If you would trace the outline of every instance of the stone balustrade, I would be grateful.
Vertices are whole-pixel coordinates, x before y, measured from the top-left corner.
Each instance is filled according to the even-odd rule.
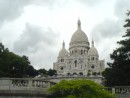
[[[80,77],[49,77],[47,78],[0,78],[0,90],[17,90],[30,91],[28,90],[34,91],[38,91],[42,90],[40,91],[46,90],[52,85],[53,85],[61,80],[65,80],[80,79],[88,79],[90,78]],[[117,86],[113,87],[106,87],[102,89],[106,90],[111,93],[116,94],[130,94],[130,86]],[[92,80],[97,79],[98,81],[98,79],[94,77],[92,78],[90,79]]]
[[[40,90],[41,89],[48,88],[53,84],[55,83],[49,81],[49,79],[43,79],[39,78],[41,79],[29,78],[0,78],[0,90],[34,90],[39,89]]]
[[[130,94],[130,86],[116,86],[112,87],[107,87],[103,89],[111,93],[116,94]]]

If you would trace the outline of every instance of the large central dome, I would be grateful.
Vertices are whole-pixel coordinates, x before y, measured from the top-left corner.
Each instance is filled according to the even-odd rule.
[[[79,19],[77,24],[78,26],[78,28],[77,29],[72,36],[70,44],[70,48],[77,46],[84,46],[89,47],[89,43],[87,35],[83,32],[81,28],[81,23]]]
[[[76,32],[73,33],[75,34],[73,34],[71,39],[71,43],[80,42],[88,42],[88,39],[86,35],[82,30],[78,28]]]

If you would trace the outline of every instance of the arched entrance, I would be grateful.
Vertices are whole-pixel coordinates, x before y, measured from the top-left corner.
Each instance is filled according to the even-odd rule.
[[[78,74],[81,76],[83,76],[83,73],[81,72]]]
[[[74,71],[73,76],[77,76],[77,73],[75,72]]]
[[[67,72],[67,76],[70,76],[72,74],[68,73]]]

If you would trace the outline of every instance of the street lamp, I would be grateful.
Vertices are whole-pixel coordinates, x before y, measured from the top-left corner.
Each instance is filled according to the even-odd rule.
[[[12,70],[13,70],[12,77],[14,77],[14,71],[15,67],[13,65]]]

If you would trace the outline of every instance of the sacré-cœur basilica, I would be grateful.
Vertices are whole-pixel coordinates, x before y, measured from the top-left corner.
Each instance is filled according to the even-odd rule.
[[[60,76],[82,76],[93,77],[102,76],[101,74],[104,69],[104,60],[99,60],[99,55],[97,50],[94,45],[94,41],[92,39],[91,46],[86,33],[82,31],[81,26],[81,22],[82,21],[78,20],[77,25],[77,29],[73,34],[71,38],[71,40],[69,44],[69,50],[66,50],[65,47],[65,43],[63,40],[62,48],[59,52],[59,54],[57,58],[57,61],[53,63],[53,69],[57,71],[57,75]]]

